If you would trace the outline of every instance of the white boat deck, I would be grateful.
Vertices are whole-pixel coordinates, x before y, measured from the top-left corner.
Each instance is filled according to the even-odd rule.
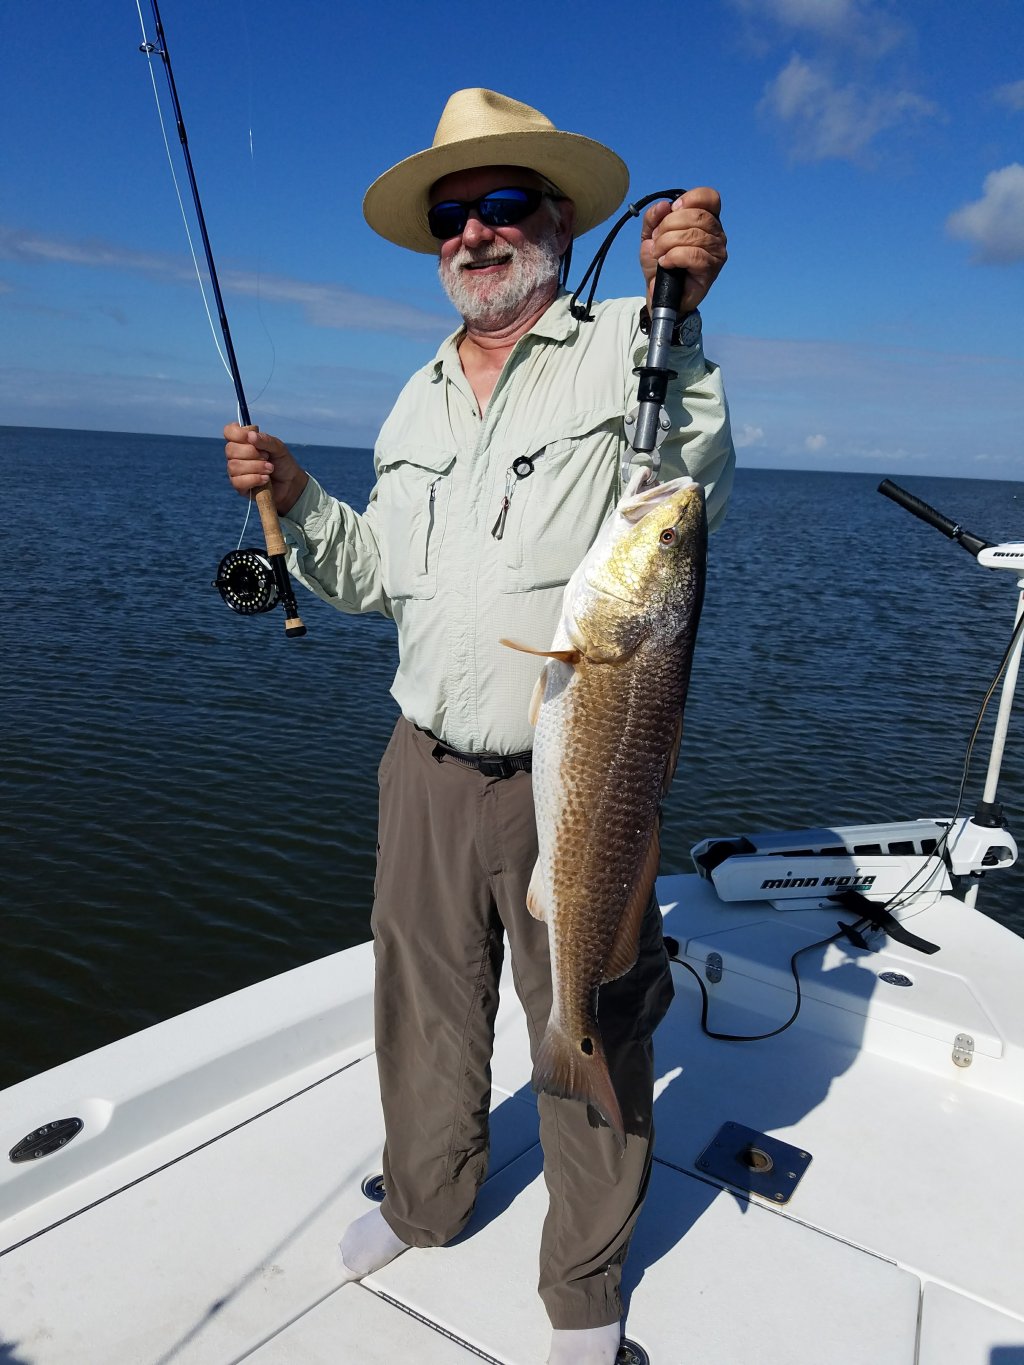
[[[340,1286],[335,1244],[346,1223],[369,1207],[360,1185],[379,1170],[383,1134],[372,1045],[369,945],[304,967],[158,1026],[0,1094],[0,1138],[5,1152],[34,1126],[73,1114],[87,1121],[84,1132],[59,1153],[0,1171],[0,1362],[4,1365],[343,1365],[447,1365],[481,1359],[508,1365],[541,1365],[549,1329],[534,1285],[545,1198],[524,1027],[514,997],[503,999],[495,1061],[492,1167],[470,1227],[452,1247],[408,1253],[363,1283]],[[947,897],[907,926],[942,947],[927,958],[889,943],[877,954],[834,945],[799,959],[804,1002],[793,1027],[768,1042],[716,1042],[701,1034],[697,983],[676,967],[677,999],[657,1037],[656,1168],[627,1266],[628,1334],[659,1365],[1024,1365],[1024,941]],[[833,931],[837,913],[719,904],[709,884],[688,876],[659,883],[668,928],[699,970],[712,949],[723,956],[723,980],[710,987],[712,1030],[759,1033],[784,1021],[794,1004],[789,954]],[[787,1204],[731,1190],[696,1163],[726,1122],[791,1142],[811,1159]],[[953,1064],[953,1040],[963,1032],[975,1039],[971,1066]],[[883,983],[878,974],[895,969],[913,980],[911,988]]]

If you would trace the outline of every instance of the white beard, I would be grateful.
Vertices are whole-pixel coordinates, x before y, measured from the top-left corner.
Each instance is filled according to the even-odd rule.
[[[451,258],[439,260],[439,278],[452,304],[467,323],[480,327],[499,327],[513,322],[531,299],[548,293],[557,282],[560,265],[560,256],[552,234],[539,241],[525,241],[518,247],[499,239],[475,250],[462,246]],[[466,264],[509,259],[508,267],[496,278],[477,276]]]

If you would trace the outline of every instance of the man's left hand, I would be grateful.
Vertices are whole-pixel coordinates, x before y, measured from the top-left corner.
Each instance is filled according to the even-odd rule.
[[[646,282],[649,306],[658,265],[687,271],[679,316],[699,307],[727,260],[726,237],[720,221],[721,201],[718,192],[706,186],[689,190],[671,203],[665,200],[654,203],[645,212],[641,229],[640,263]]]

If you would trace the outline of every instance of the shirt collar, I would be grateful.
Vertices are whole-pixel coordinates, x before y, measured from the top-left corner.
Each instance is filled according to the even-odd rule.
[[[567,290],[561,288],[548,308],[525,336],[534,336],[557,342],[566,341],[578,331],[579,323],[569,310],[571,297]],[[438,380],[446,373],[463,373],[458,354],[458,344],[464,333],[464,327],[460,327],[442,342],[434,358],[426,367],[432,379]]]

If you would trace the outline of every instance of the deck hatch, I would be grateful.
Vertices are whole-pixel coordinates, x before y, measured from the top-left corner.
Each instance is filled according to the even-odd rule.
[[[812,1159],[809,1153],[797,1147],[737,1123],[726,1122],[697,1159],[697,1170],[777,1204],[786,1203],[790,1199]]]
[[[9,1161],[16,1163],[34,1160],[53,1153],[63,1147],[81,1132],[84,1127],[84,1121],[77,1117],[69,1117],[48,1122],[28,1134],[9,1151]]]

